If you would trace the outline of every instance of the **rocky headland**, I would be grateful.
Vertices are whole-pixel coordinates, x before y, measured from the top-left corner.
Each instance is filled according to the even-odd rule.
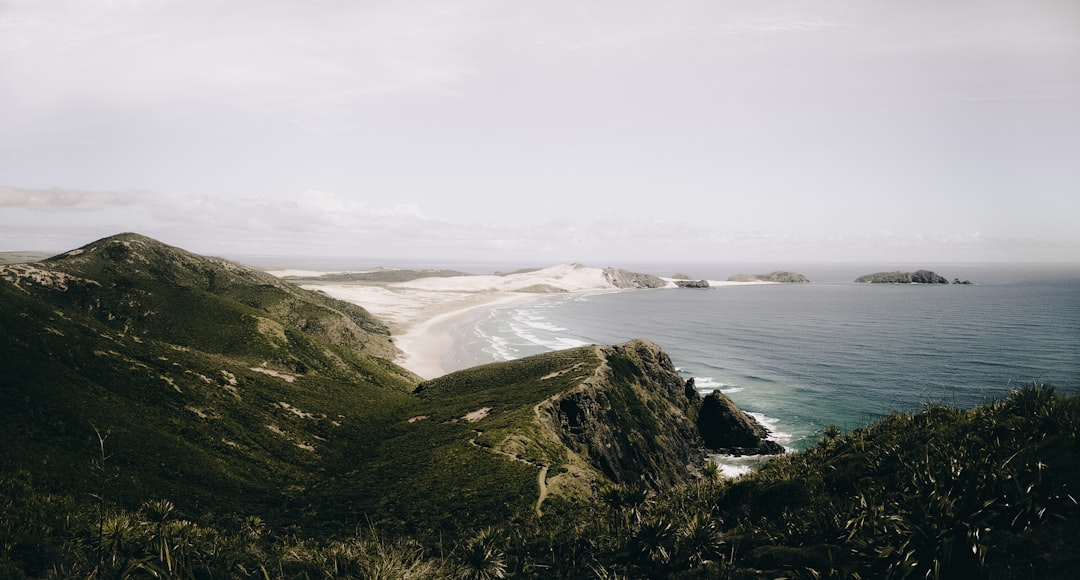
[[[659,277],[654,275],[632,272],[619,268],[608,267],[603,269],[603,276],[605,280],[616,288],[623,289],[662,288],[668,286],[668,282]]]

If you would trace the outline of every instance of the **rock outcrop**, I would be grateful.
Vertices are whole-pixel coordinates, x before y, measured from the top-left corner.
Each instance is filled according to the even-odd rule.
[[[711,287],[708,280],[676,280],[675,283],[679,288],[709,288]]]
[[[715,452],[734,455],[766,455],[783,453],[783,447],[767,438],[769,434],[767,429],[761,425],[752,417],[741,410],[727,397],[721,392],[717,390],[706,396],[700,410],[697,422],[698,430],[707,447]]]
[[[791,283],[808,283],[811,281],[803,275],[798,273],[786,271],[776,271],[766,274],[739,274],[729,277],[727,281],[734,282],[758,282]]]
[[[914,272],[881,272],[862,276],[856,279],[855,282],[864,283],[912,284],[949,284],[948,280],[934,272],[926,270],[919,270]]]
[[[581,454],[590,465],[618,484],[641,482],[654,489],[691,480],[696,477],[697,467],[703,464],[704,453],[697,430],[690,416],[696,394],[678,374],[668,356],[655,344],[641,339],[618,345],[598,348],[603,363],[599,373],[572,391],[552,398],[549,408],[557,436],[568,448]]]
[[[655,275],[631,272],[624,269],[609,267],[603,269],[604,278],[615,287],[624,289],[661,288],[668,286],[668,282]]]

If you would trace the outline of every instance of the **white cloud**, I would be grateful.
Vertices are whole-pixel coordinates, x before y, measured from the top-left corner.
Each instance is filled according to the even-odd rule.
[[[453,222],[428,214],[418,202],[385,204],[323,191],[308,191],[291,198],[215,198],[204,196],[162,196],[144,192],[118,192],[0,187],[0,206],[9,209],[0,243],[7,247],[64,251],[120,231],[135,231],[204,253],[346,255],[441,259],[520,259],[529,263],[573,261],[615,263],[715,261],[730,260],[814,261],[975,260],[1074,261],[1080,250],[1080,241],[986,236],[981,233],[886,230],[855,235],[792,234],[778,231],[693,225],[675,219],[585,218],[518,224]],[[35,212],[53,217],[31,225],[16,212]],[[95,210],[105,218],[89,220],[82,216]]]
[[[292,199],[276,199],[255,197],[225,198],[174,196],[160,196],[146,199],[145,210],[159,222],[168,225],[185,225],[212,230],[226,230],[236,232],[279,232],[283,234],[316,234],[358,239],[371,239],[390,236],[403,236],[441,228],[438,221],[425,215],[416,204],[399,204],[382,207],[324,192],[310,191]]]
[[[0,207],[24,209],[43,212],[92,211],[121,206],[129,206],[139,201],[145,194],[141,192],[124,192],[92,191],[56,188],[45,189],[19,188],[0,186]]]

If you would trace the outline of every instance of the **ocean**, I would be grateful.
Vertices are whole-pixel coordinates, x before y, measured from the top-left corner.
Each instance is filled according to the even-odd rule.
[[[833,424],[845,432],[870,423],[887,413],[915,411],[932,402],[968,408],[1006,395],[1010,390],[1035,381],[1052,384],[1066,393],[1080,392],[1080,266],[1003,266],[937,265],[932,269],[950,279],[970,280],[972,285],[888,285],[852,283],[858,275],[902,268],[819,264],[791,268],[811,278],[811,284],[721,286],[708,289],[655,289],[584,295],[556,296],[525,305],[495,309],[456,329],[456,347],[446,360],[448,367],[461,368],[587,344],[613,344],[640,337],[661,345],[685,379],[692,376],[703,395],[717,388],[773,431],[773,438],[791,450],[803,449],[817,441],[825,427]],[[695,278],[723,280],[733,273],[766,271],[770,267],[685,265],[682,269]],[[631,269],[669,277],[677,268],[642,265]]]

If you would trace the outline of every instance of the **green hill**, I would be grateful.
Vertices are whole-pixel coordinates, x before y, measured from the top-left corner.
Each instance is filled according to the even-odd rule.
[[[253,338],[257,344],[279,340],[275,321],[321,340],[381,357],[393,357],[394,351],[387,327],[363,308],[303,289],[265,273],[221,259],[199,256],[136,234],[119,234],[35,264],[8,267],[6,277],[19,288],[85,314],[116,329],[133,326],[142,337],[226,352],[243,349]],[[261,315],[271,320],[252,331],[250,321],[258,322]],[[237,314],[244,306],[255,311]]]
[[[33,490],[78,498],[101,496],[115,510],[133,510],[149,499],[168,498],[177,511],[206,524],[254,514],[274,526],[303,526],[305,533],[322,539],[353,531],[359,521],[426,539],[458,537],[484,526],[566,509],[592,500],[598,486],[631,478],[643,478],[654,488],[691,480],[702,456],[682,380],[657,346],[644,342],[578,349],[464,371],[424,383],[387,359],[395,353],[387,328],[363,309],[223,260],[198,256],[135,234],[121,234],[33,264],[0,265],[0,354],[6,365],[0,379],[0,419],[12,435],[0,451],[0,474],[30,478]]]
[[[708,467],[697,426],[701,402],[659,347],[647,341],[579,348],[469,369],[424,382],[388,360],[395,352],[386,328],[364,310],[222,260],[206,258],[126,233],[37,263],[0,266],[0,420],[8,433],[0,452],[0,577],[171,577],[660,578],[859,577],[984,578],[1075,577],[1080,564],[1069,544],[1080,521],[1080,399],[1036,384],[972,411],[932,406],[917,414],[896,414],[845,435],[830,427],[816,447],[772,460],[757,472],[735,481],[720,480]]]
[[[637,422],[655,420],[655,413],[634,413],[644,400],[666,413],[662,421],[681,421],[679,449],[696,445],[680,378],[655,346],[642,343],[626,349],[581,349],[465,371],[420,385],[417,378],[382,357],[394,354],[386,327],[362,309],[226,261],[198,256],[134,234],[122,234],[37,263],[0,267],[0,343],[9,366],[1,380],[5,423],[24,436],[0,452],[6,466],[34,471],[47,482],[85,488],[94,477],[84,469],[68,469],[92,459],[98,433],[106,435],[116,477],[113,498],[128,506],[153,495],[166,495],[189,509],[258,511],[273,504],[272,513],[324,523],[374,516],[436,532],[450,525],[433,503],[458,502],[494,521],[534,504],[519,499],[537,492],[538,471],[549,468],[556,492],[567,486],[569,496],[585,495],[597,476],[617,478],[654,460],[653,447],[623,445],[618,453],[594,451],[605,463],[568,459],[580,450],[567,450],[552,419],[564,408],[550,409],[557,397],[590,381],[589,393],[619,393],[618,411]],[[655,482],[686,479],[685,459],[648,471]],[[608,381],[612,361],[643,367]],[[665,392],[653,397],[649,373],[663,376]],[[560,475],[571,470],[584,484],[559,486]],[[486,492],[473,499],[471,491],[483,479]],[[584,452],[591,442],[574,442]]]
[[[393,353],[387,330],[363,309],[308,292],[228,262],[198,256],[131,234],[113,237],[37,264],[0,266],[0,348],[6,365],[0,379],[0,418],[17,437],[0,451],[4,468],[29,470],[42,482],[63,489],[86,489],[95,476],[87,467],[97,444],[95,429],[108,437],[111,499],[133,506],[146,497],[168,496],[195,511],[260,511],[268,504],[284,515],[297,509],[298,496],[341,446],[362,456],[382,426],[385,417],[412,403],[416,377],[372,353]]]

